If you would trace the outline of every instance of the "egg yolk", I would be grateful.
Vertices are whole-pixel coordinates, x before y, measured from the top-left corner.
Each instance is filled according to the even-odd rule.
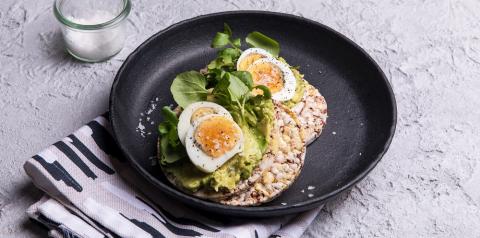
[[[213,108],[205,107],[201,107],[203,108],[199,108],[193,112],[191,117],[190,122],[192,123],[198,119],[204,116],[212,114],[215,114],[216,112]]]
[[[248,69],[247,68],[257,60],[263,58],[265,58],[265,56],[257,53],[252,53],[243,58],[241,62],[239,64],[239,68],[236,70],[240,71],[244,71]]]
[[[269,88],[272,93],[278,92],[282,90],[284,86],[283,75],[282,71],[276,66],[267,62],[263,62],[265,63],[260,63],[252,65],[248,70],[252,75],[253,80],[255,85],[263,85]]]
[[[241,133],[232,120],[220,116],[216,116],[204,120],[198,125],[194,134],[195,139],[196,143],[200,146],[204,153],[214,158],[217,158],[234,148],[236,144],[240,137],[240,133]]]

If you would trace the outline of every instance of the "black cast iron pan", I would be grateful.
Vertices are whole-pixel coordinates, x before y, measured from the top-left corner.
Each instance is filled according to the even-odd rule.
[[[202,16],[180,22],[154,35],[138,47],[126,60],[117,73],[110,95],[110,113],[114,136],[124,156],[148,181],[156,185],[159,193],[163,192],[191,206],[217,213],[238,216],[254,216],[258,217],[282,215],[303,211],[317,206],[358,182],[368,174],[380,160],[390,144],[395,130],[396,118],[396,105],[392,90],[385,76],[377,64],[360,47],[344,36],[317,22],[296,16],[278,13],[255,11],[236,11],[219,13]],[[193,197],[174,188],[164,177],[158,166],[152,166],[152,159],[156,154],[157,131],[156,126],[162,119],[157,111],[149,114],[149,122],[154,121],[153,125],[144,122],[144,137],[139,132],[139,120],[148,111],[151,101],[157,99],[159,105],[168,105],[174,102],[169,90],[170,85],[176,74],[189,70],[202,68],[216,56],[216,50],[210,48],[211,40],[215,33],[222,30],[223,23],[228,23],[237,37],[245,37],[249,32],[257,30],[277,40],[281,47],[280,55],[293,65],[298,65],[308,81],[320,90],[327,102],[329,119],[321,137],[308,147],[304,168],[297,180],[290,188],[279,197],[271,202],[257,207],[245,207],[225,206]]]

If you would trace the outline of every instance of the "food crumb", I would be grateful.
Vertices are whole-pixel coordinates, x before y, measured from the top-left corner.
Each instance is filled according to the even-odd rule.
[[[283,202],[282,201],[281,205],[287,205],[287,203]]]
[[[151,129],[155,128],[151,126],[155,126],[155,122],[151,116],[149,116],[159,108],[158,104],[159,100],[158,96],[150,101],[148,106],[145,111],[141,112],[138,121],[139,123],[135,130],[140,136],[144,138],[148,135],[152,135]],[[146,123],[144,124],[141,123]]]
[[[306,191],[303,189],[302,188],[301,193],[304,193]]]
[[[312,190],[316,188],[313,186],[308,186],[307,188],[308,190]]]
[[[310,198],[314,196],[313,194],[308,194],[309,199]]]
[[[360,151],[359,155],[361,156],[362,154]]]
[[[336,135],[336,132],[334,131],[331,133],[334,135]]]
[[[145,132],[145,127],[140,120],[139,123],[137,127],[136,126],[136,131],[143,137],[145,137],[146,131]]]
[[[150,108],[146,111],[146,115],[150,115],[154,110],[155,112],[156,106],[157,105],[152,103],[150,106]]]

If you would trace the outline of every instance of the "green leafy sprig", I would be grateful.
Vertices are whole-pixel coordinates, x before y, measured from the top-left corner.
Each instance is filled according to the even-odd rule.
[[[242,43],[240,38],[234,38],[231,29],[225,22],[223,32],[217,32],[211,44],[212,48],[220,48],[216,59],[215,59],[208,64],[206,72],[189,71],[178,74],[175,78],[170,88],[174,99],[179,106],[183,108],[194,102],[210,100],[215,102],[226,108],[232,115],[235,121],[241,125],[249,127],[253,130],[259,130],[260,125],[266,123],[271,119],[265,117],[264,109],[271,101],[271,93],[268,87],[261,85],[255,86],[250,73],[245,71],[236,71],[236,63],[242,52],[241,48]],[[180,142],[177,129],[178,119],[175,113],[168,107],[164,107],[161,112],[165,120],[159,125],[158,129],[160,136],[160,161],[164,166],[173,163],[187,157],[184,146]],[[251,46],[265,49],[273,55],[277,57],[279,52],[279,44],[274,40],[259,32],[255,31],[247,35],[245,41]],[[262,93],[255,95],[251,93],[255,89],[261,90]],[[266,149],[266,138],[261,138],[265,142],[262,146]]]
[[[232,39],[232,31],[229,25],[225,23],[224,24],[224,31],[222,32],[217,32],[211,44],[212,48],[221,48],[226,46],[229,45],[235,49],[236,49],[240,50],[241,44],[241,39],[239,38]]]
[[[179,140],[177,128],[178,123],[178,119],[176,114],[168,107],[166,106],[162,108],[162,114],[164,118],[163,122],[159,124],[158,129],[160,136],[160,149],[159,153],[160,157],[160,162],[164,165],[173,163],[181,159],[186,157],[186,153],[185,149]]]

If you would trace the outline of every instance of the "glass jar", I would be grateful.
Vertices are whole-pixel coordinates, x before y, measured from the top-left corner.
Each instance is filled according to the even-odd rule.
[[[55,0],[54,7],[54,14],[60,23],[63,36],[67,51],[74,57],[82,61],[93,62],[105,61],[120,52],[123,47],[126,36],[126,21],[131,9],[131,4],[129,0]]]

